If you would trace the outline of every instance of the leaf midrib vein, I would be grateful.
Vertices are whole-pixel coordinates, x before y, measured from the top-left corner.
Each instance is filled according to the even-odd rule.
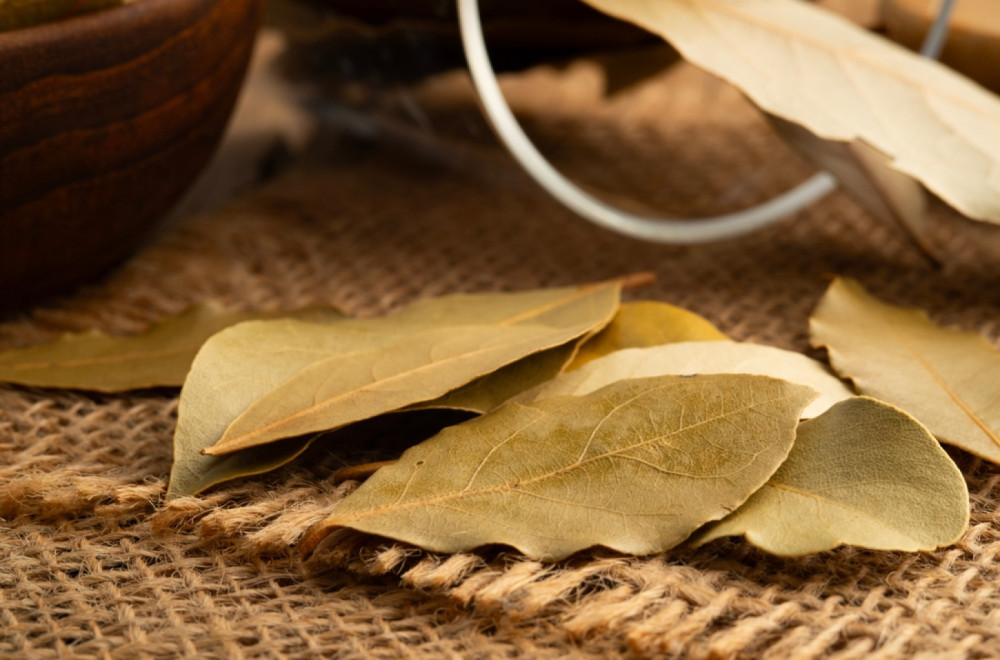
[[[905,335],[899,334],[893,324],[883,321],[884,326],[888,333],[908,351],[928,374],[935,383],[940,387],[962,412],[970,418],[999,449],[1000,447],[1000,438],[989,427],[959,396],[952,388],[946,379],[936,369],[931,363],[927,361]]]
[[[887,521],[883,518],[877,518],[865,511],[836,500],[826,498],[821,496],[817,493],[804,490],[782,483],[769,481],[764,485],[779,490],[783,490],[805,498],[810,499],[836,507],[859,516],[881,527],[887,527]],[[889,527],[890,529],[916,543],[921,543],[921,540],[915,538],[907,532],[894,527]]]
[[[491,350],[497,350],[497,347],[485,347],[444,360],[433,361],[419,367],[396,374],[388,378],[374,380],[365,386],[341,393],[334,397],[321,401],[298,412],[255,429],[223,444],[221,440],[215,447],[228,447],[236,445],[236,449],[254,445],[247,440],[266,435],[274,429],[311,414],[320,409],[329,407],[342,399],[366,390],[376,385],[382,385],[432,369],[438,369],[446,365],[474,358]],[[557,307],[564,306],[590,295],[605,285],[592,285],[574,291],[567,296],[513,316],[498,323],[503,326],[516,325],[527,319],[536,318]],[[578,323],[573,326],[551,328],[554,336],[585,324]],[[550,339],[539,350],[553,347]],[[582,333],[574,331],[567,341]],[[236,422],[238,418],[227,427],[227,432]],[[434,399],[433,395],[424,400]],[[598,325],[599,320],[592,325]]]
[[[751,403],[702,420],[689,426],[612,451],[597,455],[583,461],[579,461],[534,478],[477,490],[462,490],[432,498],[392,505],[338,517],[333,513],[329,522],[331,526],[342,525],[346,522],[413,508],[431,506],[455,500],[507,492],[522,487],[558,477],[573,470],[581,469],[588,464],[624,453],[665,439],[677,434],[687,432],[705,424],[728,418],[759,406],[793,398],[795,394],[789,393],[780,396]],[[705,478],[723,478],[729,475],[712,475]],[[694,479],[691,475],[677,474]],[[647,394],[654,390],[648,390],[641,394]]]

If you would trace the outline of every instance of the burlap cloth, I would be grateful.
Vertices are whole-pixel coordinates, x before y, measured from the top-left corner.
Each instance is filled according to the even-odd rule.
[[[603,657],[625,655],[705,658],[1000,657],[1000,469],[955,452],[971,488],[972,522],[962,542],[933,553],[876,552],[847,548],[794,560],[773,559],[736,539],[640,559],[597,550],[548,566],[501,548],[448,557],[361,535],[341,535],[313,561],[303,565],[289,546],[352,486],[330,481],[332,471],[358,458],[398,451],[377,433],[318,446],[293,466],[166,505],[163,501],[178,399],[169,390],[107,396],[0,386],[0,658]],[[290,308],[322,300],[362,315],[380,314],[421,296],[581,283],[644,270],[657,273],[656,284],[630,295],[669,301],[700,312],[733,337],[807,351],[807,317],[833,273],[854,276],[887,301],[924,307],[941,323],[999,337],[1000,234],[935,207],[932,238],[946,264],[934,269],[894,227],[874,220],[845,196],[836,193],[788,222],[743,239],[697,247],[663,247],[631,241],[591,227],[558,206],[526,179],[491,139],[461,76],[448,75],[400,95],[377,99],[401,119],[373,139],[327,132],[323,165],[291,176],[226,210],[173,225],[105,281],[0,323],[0,348],[24,346],[89,327],[130,334],[192,302],[214,297],[234,308]],[[670,213],[711,214],[765,199],[807,176],[811,169],[785,148],[737,93],[686,68],[605,101],[597,71],[580,64],[563,71],[537,70],[511,81],[507,89],[539,144],[566,170],[586,184]]]

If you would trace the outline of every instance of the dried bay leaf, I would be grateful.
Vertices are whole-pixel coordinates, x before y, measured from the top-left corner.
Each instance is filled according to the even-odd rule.
[[[446,411],[398,411],[327,433],[319,433],[282,440],[221,456],[205,456],[196,451],[188,451],[176,456],[167,493],[168,500],[199,493],[213,486],[236,479],[270,472],[298,459],[308,450],[310,460],[335,453],[337,459],[364,469],[364,462],[391,456],[396,457],[406,448],[432,436],[444,427],[464,421],[470,416],[460,412]],[[345,468],[347,477],[352,476],[349,468]],[[364,472],[356,472],[354,476],[360,476]]]
[[[574,371],[569,372],[518,397],[518,401],[535,401],[554,396],[585,395],[616,381],[672,374],[677,375],[738,373],[763,375],[786,380],[808,386],[821,395],[804,410],[804,417],[816,417],[834,404],[854,396],[850,388],[830,372],[826,366],[801,354],[768,346],[745,343],[710,341],[706,342],[682,342],[646,348],[622,350],[593,361]]]
[[[245,419],[248,410],[259,420],[261,402],[271,398],[290,405],[292,424],[268,429],[273,434],[303,435],[340,426],[437,397],[527,355],[561,345],[607,324],[617,309],[621,286],[618,281],[599,285],[508,294],[459,295],[419,301],[395,315],[378,319],[349,319],[336,324],[336,330],[290,319],[243,324],[217,334],[199,353],[181,395],[174,445],[174,464],[167,498],[193,494],[220,481],[272,469],[293,459],[301,450],[283,442],[290,450],[281,457],[268,450],[261,470],[242,472],[254,455],[241,456],[230,470],[227,456],[202,455],[241,420],[250,433],[261,428]],[[336,404],[349,408],[330,417],[309,418],[299,413],[311,410],[324,386]],[[329,376],[340,381],[342,399],[331,392]],[[278,439],[256,433],[252,447]],[[308,378],[322,381],[318,387]]]
[[[406,452],[396,464],[383,468],[336,506],[328,518],[308,532],[301,546],[306,555],[334,528],[347,527],[408,542],[432,551],[457,552],[492,543],[510,544],[532,558],[552,561],[597,544],[641,556],[674,547],[704,522],[723,517],[769,479],[790,450],[800,414],[815,393],[807,387],[767,377],[744,375],[712,375],[690,377],[668,376],[617,382],[583,397],[555,397],[527,405],[511,402],[491,413],[448,429]]]
[[[768,552],[784,556],[796,556],[829,550],[844,544],[883,550],[928,551],[956,542],[965,531],[969,518],[968,490],[963,475],[929,432],[908,414],[888,404],[865,397],[857,397],[838,404],[819,417],[801,424],[790,455],[766,484],[730,515],[691,538],[696,546],[724,536],[745,536],[750,543]]]
[[[42,387],[53,387],[105,392],[115,392],[154,387],[181,387],[198,351],[208,338],[225,328],[247,320],[287,316],[323,321],[343,319],[343,314],[331,308],[313,307],[295,311],[275,312],[230,312],[214,303],[203,303],[189,308],[177,316],[160,321],[147,331],[134,336],[118,337],[95,331],[66,335],[49,344],[0,353],[0,382]]]
[[[292,377],[258,397],[228,425],[218,442],[205,450],[206,454],[219,455],[280,439],[338,427],[438,397],[528,355],[563,344],[609,323],[618,309],[621,283],[614,282],[599,285],[515,294],[459,295],[423,301],[392,317],[338,323],[337,330],[298,328],[299,336],[309,342],[311,355]],[[269,345],[272,351],[281,350],[283,330],[273,333],[262,327],[251,340]],[[245,367],[255,369],[251,358]]]
[[[686,59],[741,88],[762,110],[802,125],[821,138],[849,143],[860,139],[886,156],[896,169],[920,181],[941,198],[971,218],[1000,224],[1000,98],[940,64],[923,58],[809,3],[787,0],[583,0],[598,10],[634,23],[667,39]]]
[[[608,326],[581,346],[578,354],[567,369],[572,370],[596,359],[622,349],[649,347],[678,342],[728,340],[730,339],[704,318],[681,307],[654,301],[641,301],[622,304],[616,316]]]
[[[566,370],[575,369],[595,359],[625,348],[645,347],[683,341],[730,340],[706,319],[681,307],[654,301],[639,301],[621,304],[612,322],[592,336],[526,358],[479,379],[434,401],[418,404],[417,408],[448,408],[483,414],[521,393],[548,381]]]
[[[839,277],[829,287],[810,319],[811,342],[814,346],[827,348],[834,371],[854,382],[860,393],[886,401],[912,414],[943,442],[954,445],[995,463],[1000,463],[1000,353],[983,337],[974,333],[949,330],[934,325],[922,311],[889,305],[872,297],[854,280]]]
[[[457,410],[480,414],[485,414],[517,395],[550,380],[560,374],[577,351],[576,342],[569,342],[563,345],[529,356],[475,380],[434,400],[417,404],[412,409],[444,409]]]
[[[199,447],[178,443],[175,436],[174,455],[166,497],[167,501],[182,497],[198,494],[213,486],[239,478],[263,474],[279,468],[291,462],[304,453],[317,438],[318,434],[282,440],[245,451],[217,457],[201,455]]]

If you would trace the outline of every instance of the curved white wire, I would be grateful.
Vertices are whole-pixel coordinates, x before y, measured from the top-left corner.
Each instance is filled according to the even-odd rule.
[[[565,206],[592,223],[627,236],[652,242],[675,244],[696,244],[738,237],[773,224],[801,210],[837,188],[836,178],[826,172],[821,172],[787,192],[757,206],[731,214],[699,219],[654,218],[637,215],[611,206],[582,190],[557,171],[537,149],[524,132],[504,98],[488,55],[477,0],[457,0],[460,31],[471,76],[486,114],[499,138],[514,158],[540,185]],[[945,40],[953,0],[944,0],[937,19],[924,43],[925,53],[936,56]]]
[[[926,35],[920,51],[923,56],[933,59],[937,59],[944,47],[948,35],[951,17],[955,4],[955,0],[942,0],[939,10],[934,22]]]

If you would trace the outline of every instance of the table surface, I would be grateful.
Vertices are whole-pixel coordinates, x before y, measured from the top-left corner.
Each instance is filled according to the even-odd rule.
[[[369,439],[361,446],[316,447],[305,459],[272,474],[235,481],[199,497],[163,503],[178,397],[171,391],[147,391],[114,396],[2,386],[0,401],[0,656],[15,658],[96,657],[300,658],[509,657],[995,657],[1000,644],[999,469],[956,452],[970,488],[973,520],[963,541],[937,552],[912,554],[843,549],[795,560],[769,557],[738,540],[638,559],[595,549],[554,565],[541,565],[501,548],[445,557],[359,534],[348,535],[306,565],[289,546],[353,486],[330,481],[332,471],[352,461],[391,454],[389,446]],[[88,327],[131,334],[193,302],[212,298],[236,309],[287,309],[322,301],[361,315],[381,314],[420,297],[459,291],[511,290],[585,282],[641,271],[655,272],[657,282],[631,296],[668,301],[698,311],[734,338],[807,351],[806,319],[833,274],[854,276],[884,300],[926,308],[937,321],[1000,339],[997,289],[1000,242],[996,232],[935,206],[933,240],[946,259],[943,268],[932,267],[896,228],[875,220],[843,194],[835,194],[787,222],[743,239],[693,248],[658,247],[607,234],[574,217],[540,192],[498,148],[481,120],[463,75],[446,74],[406,90],[387,91],[368,114],[345,114],[322,129],[304,164],[280,180],[208,215],[179,214],[146,248],[103,281],[0,323],[0,348],[30,345]],[[737,93],[685,66],[607,99],[597,70],[583,62],[561,71],[541,68],[510,79],[506,89],[531,132],[554,161],[588,187],[667,212],[708,215],[765,199],[810,174]],[[231,180],[202,188],[221,197],[257,186],[259,159],[229,151],[214,174]],[[294,111],[287,126],[258,131],[266,158],[276,135],[290,135],[293,154],[307,149]],[[378,135],[359,134],[345,118],[377,119]],[[193,197],[188,210],[219,203]],[[264,120],[243,114],[237,126]]]

